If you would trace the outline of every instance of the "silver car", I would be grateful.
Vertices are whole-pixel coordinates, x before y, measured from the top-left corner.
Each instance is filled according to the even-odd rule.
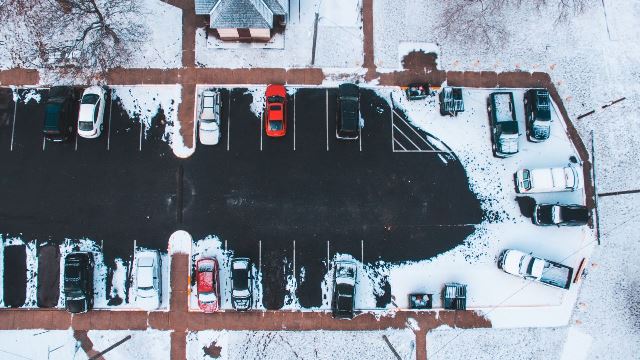
[[[221,105],[219,92],[210,90],[204,90],[200,97],[198,113],[198,130],[200,143],[204,145],[214,145],[218,144],[221,135],[220,132],[220,111]]]

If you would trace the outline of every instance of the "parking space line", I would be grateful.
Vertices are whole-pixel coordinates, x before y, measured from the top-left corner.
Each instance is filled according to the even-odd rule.
[[[393,123],[394,114],[394,110],[392,105],[390,108],[390,121],[392,126],[391,127],[391,137],[392,151],[395,151],[394,143],[395,141],[393,134],[393,127],[394,121]],[[393,103],[393,97],[391,93],[391,99]]]
[[[329,240],[327,240],[327,269],[331,268],[330,267],[330,252],[329,248],[330,250]]]
[[[109,119],[107,133],[107,150],[111,149],[110,148],[110,131],[112,114],[112,110],[113,94],[113,89],[110,89],[110,96],[109,115]]]
[[[258,270],[261,271],[262,265],[262,243],[260,239],[259,242],[259,266]]]
[[[143,130],[144,126],[144,122],[140,120],[140,129],[139,146],[139,151],[141,151],[142,143]]]
[[[226,251],[227,249],[227,240],[225,240],[224,250]]]
[[[263,131],[262,131],[264,124],[264,114],[261,114],[260,117],[260,125],[259,129],[260,135],[260,151],[264,150],[263,149]]]
[[[360,123],[359,125],[359,151],[362,152],[362,135]]]
[[[410,143],[416,147],[416,150],[421,150],[419,146],[414,143],[405,133],[394,124],[393,127],[396,131],[400,132]]]
[[[407,151],[407,149],[400,143],[392,137],[392,141],[396,144],[400,146],[404,151]],[[395,146],[391,146],[393,147],[393,152],[397,152],[397,150],[395,150]]]
[[[13,148],[14,136],[15,129],[15,125],[17,109],[17,103],[19,100],[19,96],[17,101],[14,101],[14,110],[12,127],[11,140],[10,149],[12,152]]]
[[[295,152],[296,148],[296,108],[295,104],[296,94],[295,92],[293,95],[293,115],[294,119],[293,128],[293,149]]]
[[[230,118],[231,108],[230,104],[231,100],[231,91],[229,90],[228,98],[227,123],[227,151],[229,151],[230,147]]]
[[[361,263],[364,264],[363,256],[364,250],[363,251],[364,245],[364,240],[361,240]]]
[[[396,113],[396,114],[400,120],[401,120],[426,144],[433,149],[434,149],[428,141],[420,134],[405,120]]]
[[[294,281],[296,278],[296,243],[294,239],[293,241],[293,275]]]
[[[78,147],[78,137],[79,137],[76,132],[75,137],[75,144],[74,151],[77,151]]]
[[[45,137],[43,136],[42,151],[45,151],[45,147],[46,141]]]
[[[326,102],[325,100],[326,108],[325,106],[326,124],[326,151],[329,151],[329,144],[328,121],[328,89],[325,89],[325,96]]]

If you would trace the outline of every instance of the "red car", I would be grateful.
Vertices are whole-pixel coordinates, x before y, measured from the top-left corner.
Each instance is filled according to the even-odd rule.
[[[219,310],[220,303],[219,269],[217,260],[214,258],[206,258],[197,260],[196,267],[197,293],[198,303],[201,310],[206,313],[214,312]]]
[[[286,114],[285,110],[286,106],[286,91],[284,85],[269,85],[266,90],[266,113],[265,130],[268,137],[281,137],[286,135]]]

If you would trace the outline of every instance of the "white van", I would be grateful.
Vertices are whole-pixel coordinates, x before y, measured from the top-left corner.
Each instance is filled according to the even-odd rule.
[[[583,188],[584,179],[581,166],[569,165],[565,167],[530,169],[523,169],[516,171],[515,178],[516,191],[519,193],[537,193],[550,192],[575,191]]]

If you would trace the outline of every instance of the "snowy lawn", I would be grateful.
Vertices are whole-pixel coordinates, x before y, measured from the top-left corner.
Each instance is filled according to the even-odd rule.
[[[113,345],[130,335],[132,337],[103,356],[105,360],[127,360],[131,359],[144,360],[166,360],[170,359],[171,348],[171,341],[170,336],[171,332],[167,331],[150,330],[142,331],[118,330],[108,330],[100,331],[92,330],[88,332],[88,338],[92,341],[94,350],[99,351],[103,351]]]
[[[395,359],[394,350],[402,360],[415,359],[415,335],[411,329],[395,330],[388,329],[379,331],[230,331],[215,331],[209,330],[189,333],[187,337],[187,360],[201,360],[214,358],[223,360],[240,359],[261,359],[268,360],[298,358],[305,359]]]
[[[363,63],[363,40],[361,10],[361,0],[301,0],[299,10],[297,1],[291,1],[291,12],[284,34],[284,48],[279,47],[269,48],[249,47],[233,48],[215,48],[207,47],[207,37],[205,28],[198,29],[196,35],[196,62],[199,66],[214,68],[242,68],[255,67],[278,68],[291,68],[311,66],[315,13],[319,13],[315,62],[314,66],[326,68],[360,68]]]
[[[73,336],[73,330],[40,330],[6,330],[0,331],[0,357],[4,360],[41,359],[58,360],[82,360],[87,359],[85,352],[81,349],[79,344]]]

